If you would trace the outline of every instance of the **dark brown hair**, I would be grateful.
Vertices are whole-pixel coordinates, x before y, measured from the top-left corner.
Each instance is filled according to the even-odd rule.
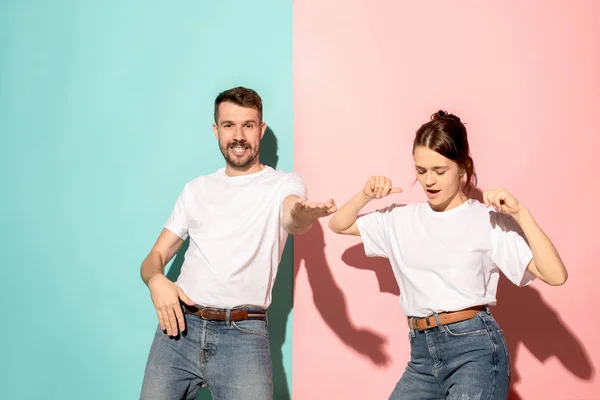
[[[441,110],[432,115],[429,121],[421,126],[418,130],[415,137],[413,145],[413,151],[418,146],[423,146],[432,150],[457,163],[460,169],[465,171],[466,175],[465,194],[469,194],[470,190],[476,186],[477,182],[477,178],[473,161],[470,154],[466,127],[456,115],[449,114],[445,111]]]
[[[245,108],[253,108],[257,110],[259,114],[259,122],[262,122],[262,100],[256,91],[243,87],[237,87],[222,92],[216,97],[214,105],[214,117],[215,123],[218,123],[218,113],[219,105],[224,102],[229,102]]]

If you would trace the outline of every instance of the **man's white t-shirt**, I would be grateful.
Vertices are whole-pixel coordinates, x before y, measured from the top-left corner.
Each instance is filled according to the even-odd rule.
[[[436,213],[427,202],[399,206],[393,205],[358,218],[357,225],[363,241],[366,255],[370,257],[381,256],[389,259],[400,288],[400,304],[407,316],[422,317],[445,311],[454,311],[478,305],[495,305],[500,270],[513,283],[520,286],[526,286],[536,277],[526,269],[533,256],[520,227],[511,216],[498,213],[476,200],[469,200],[454,209]]]
[[[164,227],[184,240],[189,236],[189,245],[181,271],[176,283],[197,304],[210,307],[227,308],[243,305],[253,305],[267,308],[271,302],[271,294],[281,257],[288,234],[283,230],[281,222],[283,200],[289,195],[297,195],[306,200],[306,188],[300,177],[294,173],[287,173],[265,166],[263,170],[253,174],[229,177],[223,168],[210,175],[201,176],[187,183],[178,198],[173,210]]]

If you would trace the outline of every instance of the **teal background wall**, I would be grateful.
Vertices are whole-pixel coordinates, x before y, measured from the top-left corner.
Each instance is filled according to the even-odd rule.
[[[262,95],[265,107],[264,117],[271,129],[268,148],[278,154],[261,154],[279,169],[293,170],[292,59],[292,1],[180,1],[176,2],[56,0],[52,2],[15,0],[0,2],[0,139],[2,255],[3,272],[0,287],[2,310],[0,399],[137,399],[156,320],[149,294],[139,277],[139,265],[157,237],[183,184],[224,164],[211,130],[213,99],[219,91],[238,85],[252,87]],[[291,363],[292,254],[287,247],[270,316],[276,398],[289,398]]]

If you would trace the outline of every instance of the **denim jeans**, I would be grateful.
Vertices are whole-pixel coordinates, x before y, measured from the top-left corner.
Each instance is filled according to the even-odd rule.
[[[510,376],[510,366],[506,344],[502,331],[489,311],[480,311],[476,316],[468,320],[441,326],[422,331],[411,330],[409,337],[411,348],[411,359],[390,397],[394,400],[446,399],[467,400],[505,400],[508,396]]]
[[[201,387],[208,387],[212,394],[214,400],[269,400],[273,398],[272,369],[267,324],[266,320],[248,320],[233,322],[207,320],[195,315],[185,314],[186,332],[172,339],[158,327],[150,351],[142,386],[141,399],[146,400],[194,399],[197,391]],[[257,311],[256,307],[242,307],[248,311]]]

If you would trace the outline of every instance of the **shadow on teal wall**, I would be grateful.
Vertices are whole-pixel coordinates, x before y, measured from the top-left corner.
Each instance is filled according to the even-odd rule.
[[[211,128],[214,97],[221,91],[241,84],[255,89],[263,96],[265,121],[277,134],[277,169],[293,170],[292,33],[292,2],[276,0],[256,2],[183,0],[176,2],[61,0],[50,2],[8,0],[0,3],[0,197],[0,248],[5,275],[0,280],[0,303],[8,313],[1,337],[0,399],[138,399],[146,360],[157,321],[148,291],[139,276],[139,266],[159,234],[183,185],[197,176],[215,171],[224,164]],[[280,364],[276,398],[289,398],[291,363],[291,335],[288,310],[291,306],[291,254],[288,248],[276,289],[290,297],[279,298],[272,314],[282,313],[282,322],[273,334],[275,364]]]

